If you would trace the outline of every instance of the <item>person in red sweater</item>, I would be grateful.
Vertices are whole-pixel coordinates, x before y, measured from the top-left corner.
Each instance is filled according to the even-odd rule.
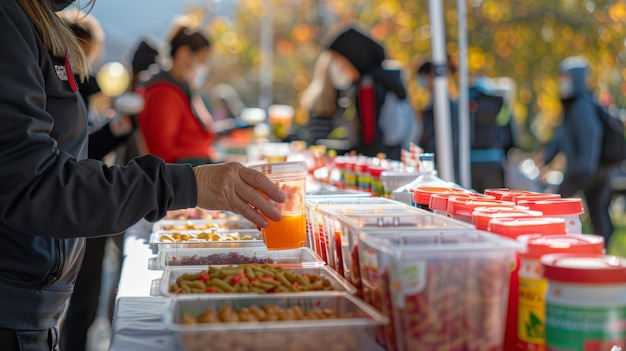
[[[171,66],[169,70],[158,73],[139,89],[145,100],[145,106],[138,119],[148,152],[160,158],[169,163],[185,163],[196,164],[211,163],[215,153],[212,144],[216,138],[215,134],[212,130],[212,118],[201,99],[193,93],[193,89],[203,82],[208,70],[207,62],[210,54],[210,42],[202,33],[190,30],[184,26],[179,28],[172,37],[170,41]]]

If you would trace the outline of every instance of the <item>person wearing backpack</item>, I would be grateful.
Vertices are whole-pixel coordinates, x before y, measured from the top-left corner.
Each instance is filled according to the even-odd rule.
[[[552,140],[546,147],[544,151],[544,164],[550,163],[558,152],[562,152],[566,159],[566,165],[563,182],[560,187],[561,197],[573,197],[581,192],[584,197],[595,234],[603,235],[607,246],[613,230],[609,210],[612,190],[611,183],[611,173],[614,164],[607,164],[601,161],[604,131],[604,127],[595,98],[587,87],[587,76],[589,72],[589,65],[584,57],[572,56],[562,61],[559,66],[559,92],[562,104],[563,117],[561,125],[557,126]]]

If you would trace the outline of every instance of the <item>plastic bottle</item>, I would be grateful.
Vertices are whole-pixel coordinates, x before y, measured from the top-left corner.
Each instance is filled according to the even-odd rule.
[[[424,153],[419,156],[419,176],[411,182],[392,191],[391,198],[397,201],[410,205],[414,205],[412,198],[413,189],[426,186],[433,187],[445,187],[449,188],[456,187],[454,183],[443,180],[437,176],[437,171],[435,170],[434,153]]]

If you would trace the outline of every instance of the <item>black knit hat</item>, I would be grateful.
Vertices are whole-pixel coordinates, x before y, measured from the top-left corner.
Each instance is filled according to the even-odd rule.
[[[131,66],[134,73],[138,73],[142,71],[147,69],[151,64],[155,63],[160,52],[156,49],[145,40],[142,40],[136,50],[132,58]]]
[[[343,31],[331,40],[327,48],[343,56],[362,74],[366,73],[375,67],[379,67],[385,58],[384,48],[370,37],[354,28],[350,27]]]

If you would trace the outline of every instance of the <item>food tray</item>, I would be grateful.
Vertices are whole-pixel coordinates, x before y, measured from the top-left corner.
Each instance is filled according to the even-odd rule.
[[[154,223],[152,230],[154,232],[169,230],[203,230],[212,228],[216,228],[219,230],[245,230],[254,229],[257,227],[252,222],[248,221],[237,215],[236,220],[230,219],[217,219],[207,220],[199,219],[177,220],[161,220]]]
[[[524,244],[510,239],[475,230],[457,231],[435,231],[418,233],[399,230],[378,229],[377,231],[360,231],[358,235],[358,248],[364,300],[390,318],[390,324],[378,335],[379,341],[389,350],[430,349],[501,350],[510,274],[515,262],[516,251],[524,251]]]
[[[228,296],[239,295],[266,295],[261,293],[212,293],[178,294],[170,292],[169,289],[172,284],[176,283],[176,279],[185,274],[196,274],[207,270],[202,268],[178,267],[166,267],[160,283],[161,294],[165,296],[193,296],[216,295]],[[325,292],[342,291],[352,294],[356,293],[356,289],[346,280],[333,270],[327,266],[304,266],[300,267],[295,266],[291,267],[284,267],[298,274],[308,274],[328,279],[333,289]],[[270,295],[289,295],[295,293],[274,293]],[[297,292],[298,295],[312,293],[310,292]],[[224,268],[228,266],[212,266],[210,267]]]
[[[255,229],[253,230],[226,230],[214,232],[196,231],[164,231],[154,232],[150,235],[149,244],[155,253],[165,249],[200,248],[226,248],[249,247],[265,247],[262,236],[262,233]],[[164,239],[165,235],[172,237],[182,234],[186,235],[194,240],[184,240],[172,242]],[[213,236],[209,239],[198,239],[198,236]]]
[[[216,210],[208,210],[197,207],[190,208],[175,210],[171,210],[167,212],[165,219],[170,220],[181,220],[198,219],[205,220],[228,219],[241,219],[241,216],[235,213],[230,211]]]
[[[287,265],[316,266],[325,265],[324,261],[314,252],[309,248],[302,248],[287,250],[269,250],[264,247],[242,247],[238,248],[189,248],[167,249],[161,250],[158,256],[158,262],[161,267],[167,267],[221,265],[231,265],[245,263],[265,263]]]
[[[346,293],[331,293],[327,294],[311,293],[306,295],[293,295],[287,296],[267,295],[259,296],[239,295],[224,299],[217,296],[204,296],[200,298],[180,298],[172,300],[164,319],[164,323],[167,329],[175,333],[180,344],[186,351],[199,351],[203,350],[224,351],[238,350],[251,351],[297,350],[301,351],[336,350],[356,351],[378,349],[374,340],[374,331],[376,327],[388,323],[388,318],[360,300]],[[183,324],[184,315],[197,317],[209,308],[220,310],[226,305],[235,310],[245,307],[255,306],[272,305],[284,308],[298,306],[305,312],[314,308],[327,309],[339,315],[352,314],[351,318],[336,319],[257,322],[213,323]]]

